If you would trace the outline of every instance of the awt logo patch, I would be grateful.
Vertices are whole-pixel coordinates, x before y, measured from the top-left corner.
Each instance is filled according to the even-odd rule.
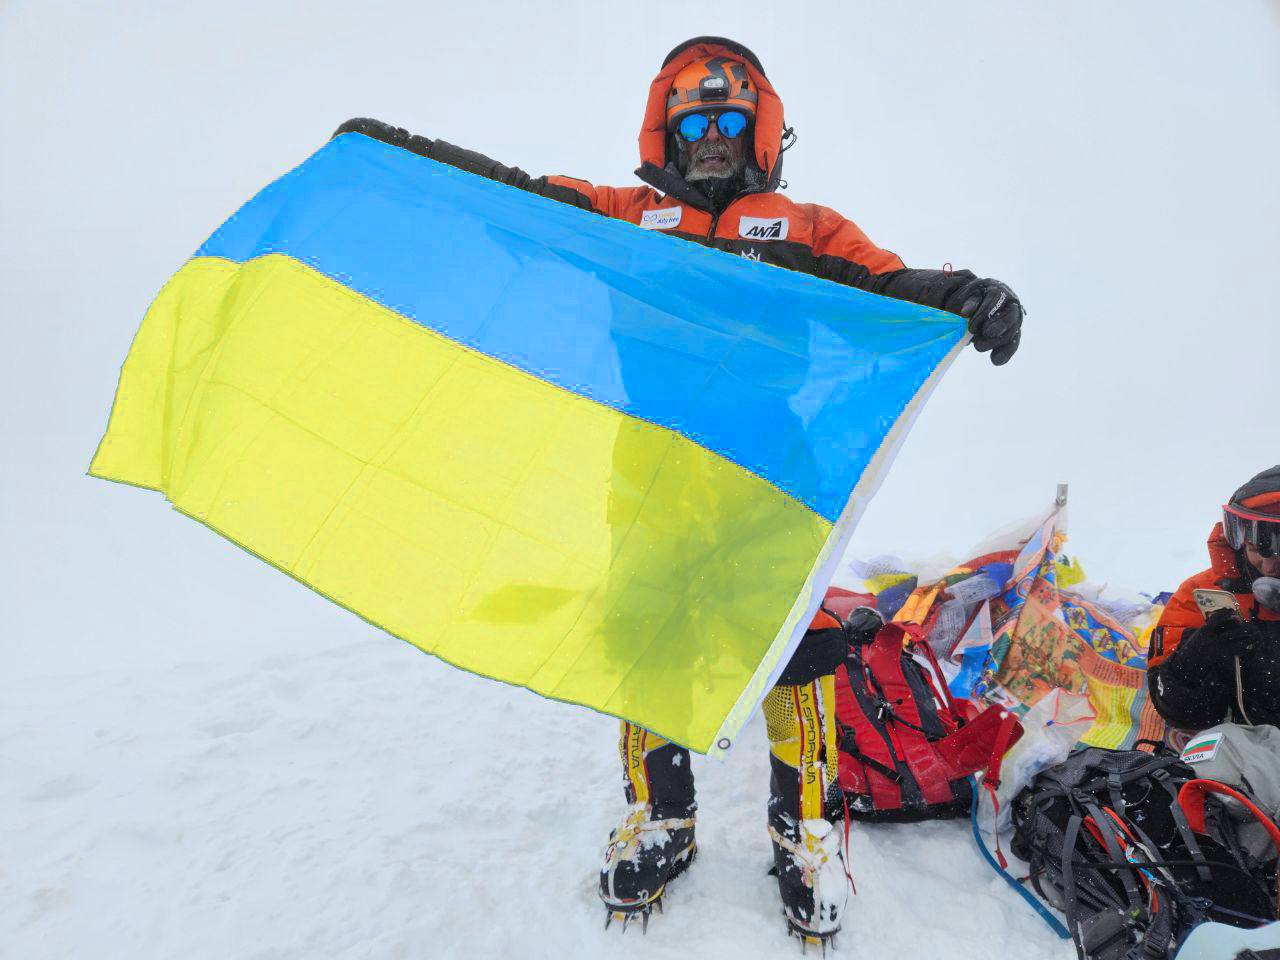
[[[746,239],[772,241],[770,240],[786,240],[789,230],[789,218],[763,218],[741,217],[739,227],[739,236]]]

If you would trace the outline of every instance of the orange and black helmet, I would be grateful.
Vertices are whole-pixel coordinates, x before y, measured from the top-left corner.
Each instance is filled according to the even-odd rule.
[[[675,75],[667,99],[667,129],[674,129],[682,117],[691,112],[710,109],[738,109],[754,120],[758,98],[744,63],[717,55],[697,59],[687,65]]]

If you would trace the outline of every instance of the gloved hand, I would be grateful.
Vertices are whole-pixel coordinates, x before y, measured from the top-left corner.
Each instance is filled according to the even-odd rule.
[[[1169,659],[1169,666],[1177,679],[1190,683],[1207,672],[1215,672],[1229,667],[1234,657],[1252,649],[1259,639],[1256,629],[1242,619],[1236,610],[1220,609],[1209,615],[1204,625],[1185,636],[1179,647]]]
[[[1230,609],[1215,610],[1206,620],[1205,624],[1197,633],[1212,639],[1207,642],[1213,642],[1235,654],[1243,652],[1253,647],[1259,640],[1258,631],[1252,624],[1243,620],[1237,611]]]
[[[331,139],[347,133],[359,133],[374,139],[409,150],[420,155],[428,157],[432,157],[433,141],[424,137],[412,134],[403,128],[399,128],[378,120],[369,118],[353,118],[342,123],[332,135]]]
[[[969,331],[973,337],[973,345],[980,352],[990,351],[993,365],[1004,365],[1013,355],[1019,346],[1021,326],[1025,311],[1014,292],[1005,284],[995,279],[975,279],[954,293],[949,299],[950,303],[958,304],[954,312],[969,320]]]

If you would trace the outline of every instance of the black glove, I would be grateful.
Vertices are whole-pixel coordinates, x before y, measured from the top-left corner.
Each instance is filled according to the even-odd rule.
[[[462,148],[438,139],[432,140],[380,121],[367,118],[355,118],[341,124],[332,137],[350,133],[358,133],[407,150],[436,161],[533,193],[586,210],[593,211],[591,201],[586,196],[571,188],[549,182],[547,177],[534,178],[518,167],[508,167],[480,153]]]
[[[1004,283],[991,279],[975,279],[954,292],[948,299],[949,309],[968,320],[974,347],[980,352],[990,351],[993,365],[1002,365],[1010,359],[1018,348],[1022,323],[1025,311],[1014,292]]]
[[[1250,650],[1258,640],[1257,631],[1242,619],[1236,610],[1220,609],[1210,614],[1202,627],[1188,632],[1173,655],[1169,659],[1169,668],[1176,679],[1189,683],[1206,674],[1229,668],[1234,657]]]
[[[431,157],[434,144],[430,139],[410,133],[406,130],[371,118],[353,118],[341,124],[332,135],[331,139],[347,133],[358,133],[383,142],[406,149],[425,157]]]

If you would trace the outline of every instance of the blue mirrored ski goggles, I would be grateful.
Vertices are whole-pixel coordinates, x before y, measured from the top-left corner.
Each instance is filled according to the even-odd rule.
[[[683,117],[677,124],[677,131],[680,137],[687,142],[695,142],[705,137],[713,118],[721,136],[730,139],[740,136],[749,124],[748,118],[742,111],[728,110],[715,115],[707,113],[691,113]]]

